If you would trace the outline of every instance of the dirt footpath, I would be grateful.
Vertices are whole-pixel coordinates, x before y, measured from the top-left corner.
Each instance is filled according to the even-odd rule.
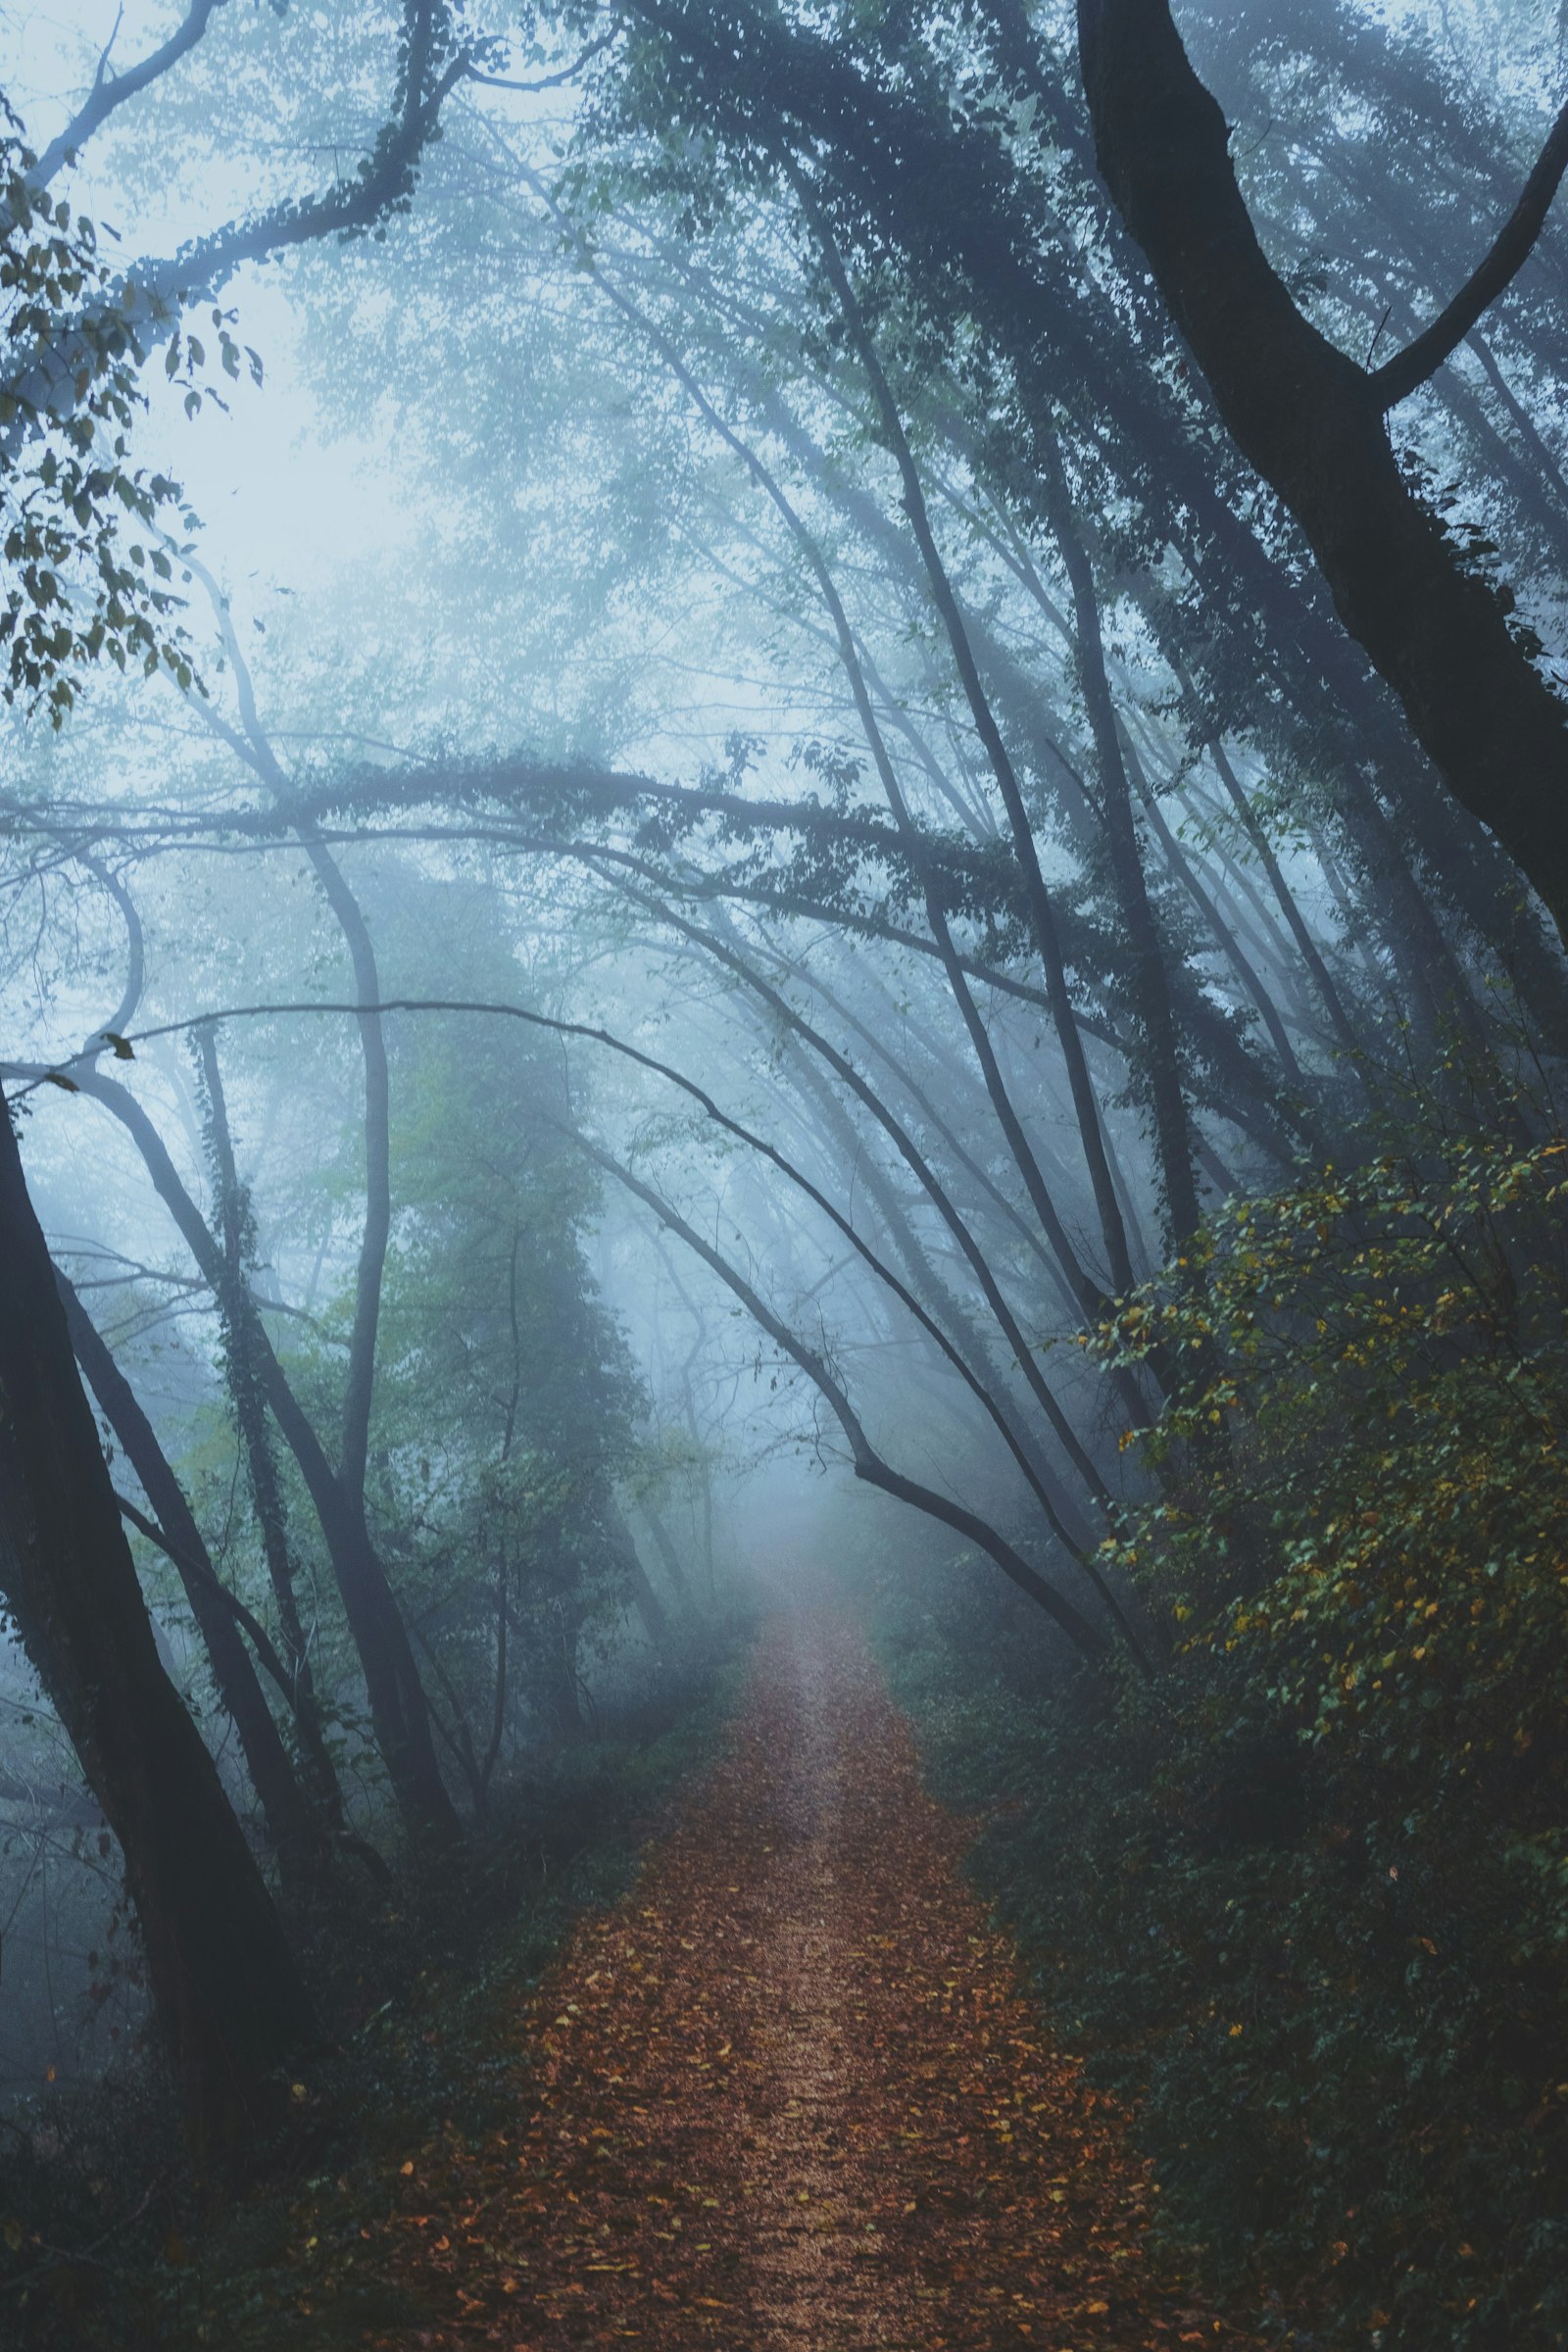
[[[517,2027],[536,2054],[516,2132],[471,2155],[458,2196],[451,2175],[428,2211],[413,2180],[395,2268],[452,2291],[453,2330],[423,2340],[506,2344],[523,2352],[634,2342],[667,2352],[970,2352],[1025,2345],[1060,2352],[1149,2352],[1155,2346],[1238,2341],[1165,2291],[1140,2250],[1149,2189],[1116,2126],[1024,1999],[1010,1943],[991,1929],[959,1869],[965,1831],[921,1790],[910,1730],[854,1629],[826,1614],[779,1621],[764,1638],[726,1752],[616,1911],[584,1919]]]

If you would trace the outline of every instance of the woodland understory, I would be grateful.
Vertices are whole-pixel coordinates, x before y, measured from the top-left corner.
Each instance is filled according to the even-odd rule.
[[[617,2343],[739,2352],[1144,2352],[1167,2342],[1401,2352],[1562,2352],[1568,2345],[1568,258],[1565,27],[1549,0],[571,0],[570,6],[79,0],[0,23],[0,2342],[50,2347]]]

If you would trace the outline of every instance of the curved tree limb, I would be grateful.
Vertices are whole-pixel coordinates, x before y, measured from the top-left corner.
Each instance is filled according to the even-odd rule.
[[[247,1605],[222,1583],[209,1565],[198,1558],[193,1550],[177,1545],[147,1513],[117,1490],[115,1499],[122,1517],[168,1557],[187,1584],[196,1584],[229,1613],[249,1637],[259,1660],[292,1710],[296,1698],[291,1676],[266,1630]]]
[[[872,1445],[848,1396],[825,1361],[774,1314],[742,1275],[659,1195],[612,1156],[579,1135],[573,1138],[586,1155],[635,1196],[727,1286],[769,1338],[800,1367],[828,1404],[848,1441],[856,1476],[948,1526],[988,1554],[1014,1584],[1050,1615],[1086,1658],[1096,1662],[1106,1654],[1106,1638],[1032,1567],[997,1530],[963,1506],[895,1470]]]
[[[492,1015],[512,1018],[554,1034],[600,1044],[677,1087],[698,1102],[708,1118],[769,1160],[840,1230],[861,1258],[941,1349],[993,1421],[1025,1477],[1057,1540],[1081,1567],[1094,1574],[1081,1547],[1064,1525],[1004,1412],[957,1348],[895,1272],[870,1248],[829,1199],[774,1146],[726,1114],[707,1091],[680,1071],[599,1026],[564,1020],[524,1007],[492,1001],[398,998],[380,1000],[380,1010]],[[311,1001],[223,1008],[137,1032],[124,1042],[134,1045],[188,1032],[209,1033],[223,1021],[294,1014],[355,1015],[362,1008],[350,1003]],[[1059,1405],[1050,1396],[1051,1419],[1102,1506],[1109,1501],[1105,1488],[1061,1414]],[[1023,1335],[1009,1317],[1008,1332],[1038,1396],[1043,1385]],[[809,1037],[814,1036],[797,1016],[795,1025]],[[758,986],[771,1002],[775,994],[759,981]],[[208,1236],[208,1252],[216,1262],[216,1249]]]
[[[1406,398],[1446,361],[1516,275],[1533,251],[1568,164],[1568,104],[1564,102],[1513,212],[1477,270],[1432,324],[1390,361],[1371,372],[1372,389],[1385,411]]]
[[[201,41],[215,13],[228,0],[193,0],[186,17],[168,39],[133,66],[119,74],[111,71],[109,61],[114,35],[101,54],[91,90],[71,121],[42,153],[27,178],[39,190],[48,184],[115,111],[164,75]]]
[[[1236,178],[1223,113],[1192,68],[1165,0],[1078,0],[1080,53],[1101,171],[1240,449],[1302,526],[1345,625],[1400,699],[1408,723],[1455,798],[1515,861],[1568,940],[1568,712],[1507,627],[1507,599],[1463,564],[1435,511],[1407,487],[1389,442],[1377,382],[1306,319],[1264,253]]]
[[[346,1494],[309,1415],[304,1410],[263,1328],[256,1335],[259,1367],[269,1406],[297,1462],[319,1523],[366,1681],[378,1741],[404,1809],[439,1831],[453,1832],[458,1824],[436,1763],[424,1701],[404,1618],[361,1511]],[[0,1064],[0,1077],[22,1079],[19,1096],[51,1079],[89,1096],[115,1116],[132,1137],[160,1198],[176,1225],[206,1282],[217,1295],[223,1278],[221,1250],[175,1168],[157,1127],[130,1092],[94,1068],[92,1048],[73,1058],[78,1079],[26,1064]],[[170,1024],[165,1034],[183,1032],[191,1023]]]
[[[423,152],[437,131],[442,105],[467,70],[468,50],[450,46],[450,9],[444,0],[405,0],[393,107],[357,173],[318,196],[279,204],[248,220],[223,225],[166,259],[140,265],[88,316],[67,321],[27,370],[7,388],[16,406],[10,422],[0,429],[0,461],[8,457],[27,438],[34,417],[74,407],[74,382],[83,365],[91,363],[107,326],[125,333],[145,354],[173,332],[185,303],[211,295],[244,265],[321,239],[364,232],[410,201]]]

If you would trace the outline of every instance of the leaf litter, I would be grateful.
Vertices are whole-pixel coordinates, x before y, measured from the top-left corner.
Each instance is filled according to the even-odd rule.
[[[923,1791],[912,1735],[853,1622],[826,1610],[777,1619],[763,1636],[727,1746],[616,1908],[583,1917],[546,1978],[509,2021],[518,2056],[518,2127],[477,2144],[442,2143],[403,2176],[384,2258],[421,2319],[414,2336],[375,2333],[375,2343],[527,2348],[638,2344],[659,2352],[1152,2352],[1168,2345],[1242,2345],[1236,2330],[1193,2307],[1146,2243],[1154,2189],[1116,2111],[1054,2038],[1023,1983],[1012,1941],[993,1926],[960,1870],[969,1831]]]

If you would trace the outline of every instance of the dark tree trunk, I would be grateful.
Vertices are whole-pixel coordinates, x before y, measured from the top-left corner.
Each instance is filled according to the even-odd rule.
[[[216,1591],[219,1581],[192,1511],[143,1408],[69,1280],[57,1270],[56,1280],[77,1362],[139,1481],[166,1537],[202,1637],[219,1693],[234,1723],[270,1838],[285,1873],[295,1872],[321,1843],[320,1827],[301,1788],[237,1624]]]
[[[161,1665],[96,1430],[79,1379],[47,1248],[28,1198],[8,1112],[0,1109],[0,1541],[6,1605],[121,1846],[145,1946],[151,1988],[200,2159],[238,2161],[276,2104],[279,2070],[318,2037],[310,2003],[260,1872],[226,1801],[212,1758]]]
[[[435,1757],[428,1708],[404,1621],[366,1522],[364,1507],[346,1494],[311,1422],[300,1405],[258,1316],[254,1327],[259,1374],[272,1414],[296,1460],[317,1513],[365,1677],[376,1738],[400,1802],[408,1816],[450,1835],[460,1827]],[[138,1102],[120,1085],[94,1071],[82,1073],[79,1086],[118,1116],[135,1140],[153,1182],[216,1296],[224,1280],[222,1253],[175,1170],[158,1132]]]
[[[1568,933],[1568,716],[1508,629],[1503,602],[1489,583],[1464,569],[1436,514],[1404,484],[1384,423],[1389,385],[1337,349],[1303,317],[1262,251],[1237,183],[1222,112],[1194,73],[1164,0],[1079,0],[1080,49],[1100,166],[1112,197],[1206,378],[1235,443],[1295,515],[1312,548],[1344,623],[1398,696],[1412,729],[1458,801],[1495,836]]]
[[[224,1338],[227,1384],[291,1679],[293,1708],[314,1786],[334,1824],[343,1822],[342,1797],[321,1723],[307,1642],[297,1600],[294,1559],[289,1540],[286,1508],[272,1445],[261,1369],[262,1326],[250,1285],[246,1254],[252,1224],[248,1194],[239,1182],[214,1031],[204,1027],[193,1039],[206,1109],[222,1274],[217,1297]]]
[[[804,138],[853,214],[869,218],[914,267],[917,283],[937,307],[962,299],[1015,377],[1023,423],[1017,465],[1028,470],[1036,431],[1054,431],[1062,406],[1078,419],[1097,409],[1105,420],[1102,454],[1117,472],[1133,472],[1152,522],[1202,584],[1219,639],[1271,613],[1270,658],[1294,711],[1315,734],[1336,703],[1353,727],[1357,760],[1376,737],[1374,757],[1445,888],[1500,953],[1521,987],[1543,999],[1560,1030],[1561,975],[1537,954],[1535,913],[1498,889],[1446,816],[1479,833],[1478,821],[1441,790],[1425,759],[1398,760],[1382,695],[1331,620],[1312,579],[1297,579],[1229,505],[1206,444],[1147,365],[1148,332],[1158,327],[1136,266],[1119,289],[1103,285],[1060,232],[1059,193],[1046,195],[1015,171],[1001,133],[931,105],[917,82],[870,73],[832,31],[754,16],[723,22],[670,0],[633,0],[634,13],[666,42],[665,69],[680,99],[718,120],[731,114],[755,137],[760,115],[769,143]],[[980,18],[1012,88],[1035,95],[1089,202],[1096,202],[1087,144],[1050,50],[1021,0],[987,0]],[[1100,0],[1094,15],[1106,18],[1123,0]],[[1561,828],[1560,867],[1568,871],[1568,828]],[[1477,814],[1502,833],[1490,808]]]

